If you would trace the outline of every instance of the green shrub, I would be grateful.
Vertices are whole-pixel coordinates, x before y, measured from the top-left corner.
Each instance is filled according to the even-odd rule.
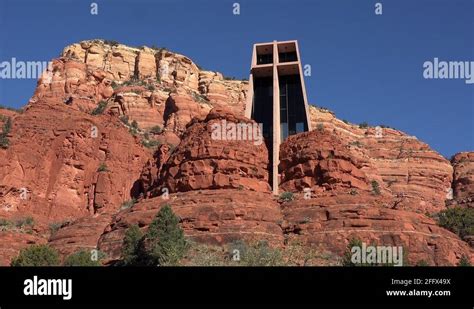
[[[104,40],[104,44],[112,46],[118,46],[119,44],[120,43],[114,40]]]
[[[138,225],[135,224],[128,228],[126,232],[123,240],[122,253],[122,260],[123,264],[131,266],[140,264],[141,256],[141,243],[143,238],[143,234],[140,229]]]
[[[321,132],[322,131],[324,130],[324,125],[322,123],[318,123],[317,126],[317,130]]]
[[[119,87],[119,83],[118,85],[115,81],[112,81],[111,86],[114,90],[118,88]]]
[[[105,163],[101,163],[98,168],[97,171],[100,172],[105,172],[109,171],[107,165]]]
[[[16,223],[16,227],[21,229],[26,228],[32,228],[34,225],[34,221],[33,217],[29,216],[29,217],[22,218],[17,220]]]
[[[2,134],[0,134],[0,148],[7,149],[9,146],[9,141],[7,137]]]
[[[149,148],[153,148],[157,146],[161,145],[161,142],[156,140],[151,140],[143,139],[145,140],[141,140],[143,141],[141,142],[143,146]]]
[[[394,266],[394,263],[378,263],[377,261],[369,262],[353,263],[352,258],[353,253],[351,248],[358,247],[362,249],[363,242],[357,238],[351,238],[347,246],[341,262],[343,266],[372,266],[370,267],[377,266]],[[408,251],[406,248],[402,248],[403,253],[403,257],[401,257],[402,261],[401,260],[402,265],[408,265]],[[370,245],[375,247],[378,245],[375,243],[371,243]]]
[[[138,134],[138,130],[136,128],[130,127],[129,129],[129,133],[133,135],[133,136],[137,136]]]
[[[9,117],[8,116],[6,120],[4,123],[2,128],[2,132],[0,134],[0,148],[7,149],[9,146],[9,142],[8,137],[7,137],[11,130],[12,123],[11,122],[11,118]]]
[[[428,262],[427,261],[422,259],[423,260],[418,261],[415,266],[430,266]]]
[[[127,209],[133,207],[133,205],[137,202],[135,198],[130,199],[132,200],[124,201],[121,205],[121,209]]]
[[[195,242],[189,242],[189,249],[186,257],[185,266],[198,266],[202,267],[221,266],[230,266],[229,260],[225,258],[225,253],[222,247],[210,245],[194,243]]]
[[[359,141],[353,141],[349,143],[350,146],[361,147],[362,145],[363,144]]]
[[[266,241],[260,241],[252,245],[241,244],[240,250],[237,246],[234,248],[231,253],[234,254],[234,250],[238,250],[240,257],[240,261],[239,265],[246,266],[279,266],[284,265],[282,254],[280,250],[275,248],[271,248]]]
[[[11,225],[11,221],[10,221],[6,219],[0,218],[0,226],[7,226]]]
[[[123,115],[118,118],[123,122],[121,123],[123,123],[127,125],[129,124],[129,117],[127,115]]]
[[[122,265],[131,266],[140,265],[142,264],[146,254],[143,247],[143,242],[144,236],[137,224],[134,224],[128,228],[126,232],[123,240],[122,253]]]
[[[467,256],[463,255],[460,260],[458,264],[458,266],[465,267],[472,266]]]
[[[165,205],[160,210],[150,225],[145,238],[150,249],[148,253],[149,257],[149,262],[154,265],[176,265],[186,252],[188,248],[183,231],[179,225],[179,219],[173,212],[169,205]]]
[[[353,247],[357,247],[361,248],[362,246],[362,242],[360,239],[356,238],[351,238],[344,254],[342,260],[342,265],[345,266],[359,266],[358,264],[354,264],[352,261],[352,249]]]
[[[369,126],[369,124],[367,122],[363,122],[359,124],[359,128],[368,128]]]
[[[51,235],[57,232],[57,231],[68,223],[68,221],[62,221],[60,222],[54,222],[49,224],[49,228]]]
[[[59,265],[59,255],[57,251],[47,245],[32,245],[32,246],[25,248],[21,250],[18,256],[11,261],[11,266],[55,266]]]
[[[155,86],[151,84],[147,86],[147,89],[150,91],[154,91],[155,90]]]
[[[194,101],[202,103],[209,103],[209,100],[203,95],[199,93],[197,93],[193,91],[190,92],[190,93],[194,100]]]
[[[97,254],[97,258],[95,261],[93,252],[85,249],[76,252],[70,255],[66,258],[64,262],[64,266],[101,266],[100,260],[104,258],[105,255],[102,252],[98,251]]]
[[[372,181],[371,182],[372,190],[373,194],[378,195],[382,194],[381,193],[380,187],[378,182],[374,180]]]
[[[280,194],[279,199],[285,202],[288,202],[294,200],[294,194],[291,192],[284,192]]]
[[[93,110],[92,110],[91,114],[94,115],[98,115],[103,114],[107,106],[107,102],[105,101],[100,101],[97,107]]]
[[[124,86],[130,86],[134,85],[137,86],[141,86],[145,85],[145,81],[141,80],[136,76],[134,76],[129,80],[124,82],[123,85]]]
[[[12,124],[10,116],[9,118],[8,116],[5,122],[4,122],[2,130],[3,134],[7,134],[10,133]]]
[[[14,223],[9,220],[0,218],[0,231],[4,231],[9,230],[13,227],[14,227]]]
[[[153,128],[150,128],[149,132],[153,134],[160,134],[162,132],[162,128],[158,125],[155,126],[151,127]]]
[[[474,235],[474,208],[469,208],[455,207],[448,209],[444,210],[438,213],[438,221],[439,225],[457,234],[462,238],[469,235]]]

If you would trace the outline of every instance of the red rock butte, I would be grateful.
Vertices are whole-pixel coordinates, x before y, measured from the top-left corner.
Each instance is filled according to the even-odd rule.
[[[474,194],[474,152],[462,152],[448,160],[414,137],[392,128],[359,126],[340,120],[330,111],[307,104],[305,95],[302,113],[307,128],[280,138],[269,150],[268,143],[257,144],[244,140],[220,140],[212,138],[212,126],[224,120],[228,123],[256,123],[248,112],[256,80],[247,81],[224,77],[221,73],[202,69],[188,57],[160,48],[136,48],[101,40],[89,40],[67,46],[53,63],[47,78],[39,78],[34,94],[21,112],[0,108],[0,123],[2,127],[10,118],[11,128],[6,135],[9,144],[0,150],[0,265],[8,265],[21,249],[33,244],[48,244],[58,250],[63,258],[80,249],[98,248],[107,255],[107,264],[119,260],[125,230],[134,223],[145,231],[161,206],[168,204],[180,218],[180,223],[187,237],[204,244],[223,245],[236,240],[265,240],[272,246],[284,248],[294,239],[308,247],[342,256],[350,240],[356,237],[367,243],[406,247],[409,266],[424,261],[431,265],[457,265],[463,256],[474,262],[474,243],[469,235],[463,238],[439,226],[432,216],[451,207],[473,208]],[[35,223],[28,229],[12,224],[31,217]],[[293,192],[293,200],[284,200],[273,192]],[[301,70],[299,62],[294,66],[289,53],[291,68]],[[271,71],[282,70],[276,63],[271,63]],[[251,74],[259,74],[260,67],[255,64]],[[134,207],[123,207],[132,199],[136,200]],[[272,171],[279,171],[276,183]],[[281,45],[270,43],[278,52]]]

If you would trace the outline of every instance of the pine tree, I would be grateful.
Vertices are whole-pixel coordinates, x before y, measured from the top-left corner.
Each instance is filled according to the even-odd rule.
[[[141,243],[143,238],[143,234],[140,229],[138,225],[135,224],[128,228],[125,234],[122,250],[123,264],[129,266],[136,265],[140,265],[141,255]]]
[[[179,225],[179,219],[173,212],[169,205],[165,205],[160,210],[150,225],[146,236],[147,246],[149,249],[148,254],[150,259],[149,262],[154,265],[174,265],[178,264],[179,260],[183,258],[187,250],[187,245],[183,231]]]

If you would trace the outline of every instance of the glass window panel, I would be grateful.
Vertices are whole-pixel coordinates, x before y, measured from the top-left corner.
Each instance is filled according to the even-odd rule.
[[[286,123],[281,123],[281,132],[280,132],[281,141],[285,140],[288,136],[288,124]]]
[[[296,125],[296,132],[299,133],[304,132],[304,123],[302,122],[297,122]]]

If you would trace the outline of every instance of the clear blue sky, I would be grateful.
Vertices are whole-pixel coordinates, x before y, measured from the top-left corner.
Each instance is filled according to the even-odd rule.
[[[303,64],[312,65],[312,76],[305,79],[310,103],[332,109],[339,118],[358,123],[365,121],[372,125],[387,124],[417,137],[447,157],[459,151],[474,150],[474,85],[468,85],[462,80],[423,80],[423,63],[436,57],[443,60],[474,61],[474,0],[379,0],[383,5],[383,15],[378,16],[374,13],[376,1],[354,0],[272,0],[233,1],[219,0],[167,0],[143,1],[97,0],[100,13],[96,16],[90,14],[90,1],[58,0],[54,1],[0,0],[0,62],[15,57],[19,60],[46,61],[58,56],[64,46],[82,40],[100,38],[115,40],[125,44],[137,46],[154,44],[187,55],[204,68],[219,71],[228,76],[248,77],[252,43],[296,38],[299,42]],[[23,106],[31,96],[36,84],[35,80],[0,80],[0,104],[15,107]],[[232,15],[232,5],[235,1],[241,3],[241,15]]]

